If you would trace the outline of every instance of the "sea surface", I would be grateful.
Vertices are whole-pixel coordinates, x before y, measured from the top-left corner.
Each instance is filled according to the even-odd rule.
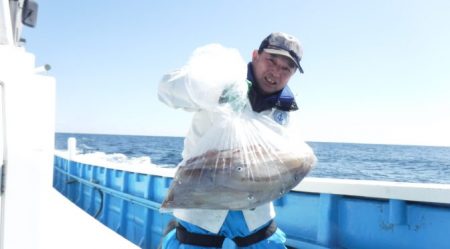
[[[403,182],[436,183],[443,183],[450,184],[450,147],[368,144],[318,142],[307,142],[314,150],[319,161],[308,176],[318,177],[346,179],[377,180]],[[144,167],[150,165],[156,165],[160,167],[175,167],[182,159],[181,154],[183,146],[183,137],[113,135],[56,133],[55,142],[55,149],[61,151],[67,150],[67,139],[74,136],[77,140],[77,151],[85,156],[94,158],[98,161],[115,162],[124,163]]]

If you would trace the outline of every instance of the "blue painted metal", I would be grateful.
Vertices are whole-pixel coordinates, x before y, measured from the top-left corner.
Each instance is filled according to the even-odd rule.
[[[404,225],[406,222],[406,216],[407,212],[406,208],[407,206],[405,201],[401,200],[396,200],[392,199],[390,200],[389,201],[389,222],[396,225]]]
[[[434,248],[450,248],[450,206],[446,204],[438,204],[419,202],[411,202],[402,200],[355,197],[322,193],[291,192],[274,202],[277,213],[277,222],[288,237],[287,245],[296,248],[314,249],[337,248],[406,248],[411,249]],[[60,157],[55,157],[54,174],[54,187],[74,203],[101,222],[129,240],[143,248],[157,248],[166,225],[172,216],[158,212],[159,204],[164,198],[172,178],[116,170],[69,161]]]
[[[173,217],[166,214],[160,214],[158,210],[171,182],[170,178],[142,174],[111,169],[69,161],[60,157],[55,157],[54,164],[53,186],[62,194],[93,217],[132,242],[142,248],[157,248],[166,225]]]

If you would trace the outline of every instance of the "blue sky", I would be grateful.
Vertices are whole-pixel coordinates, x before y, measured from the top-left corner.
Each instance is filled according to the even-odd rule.
[[[196,47],[210,43],[220,43],[225,46],[237,48],[245,59],[250,60],[252,50],[258,47],[262,39],[273,31],[282,31],[298,36],[304,47],[303,67],[306,74],[293,76],[290,85],[297,97],[301,109],[294,115],[299,115],[302,122],[301,128],[307,141],[441,145],[450,146],[450,30],[450,1],[389,0],[369,1],[344,0],[340,1],[302,1],[298,0],[268,1],[264,0],[230,1],[221,0],[207,1],[196,0],[188,1],[136,1],[100,0],[60,1],[40,0],[37,26],[33,29],[25,28],[22,36],[27,40],[27,50],[36,55],[38,64],[51,64],[52,70],[48,73],[57,79],[56,114],[56,129],[60,132],[184,136],[189,126],[191,113],[170,109],[157,100],[157,85],[163,74],[183,65]]]

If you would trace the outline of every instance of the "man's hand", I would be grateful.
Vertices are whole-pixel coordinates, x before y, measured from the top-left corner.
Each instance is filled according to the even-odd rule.
[[[233,84],[225,88],[222,93],[219,99],[219,104],[224,105],[224,104],[228,104],[231,108],[232,110],[236,112],[240,112],[245,106],[247,102],[247,95],[249,86],[249,82],[247,80],[244,84],[244,82],[236,82]]]

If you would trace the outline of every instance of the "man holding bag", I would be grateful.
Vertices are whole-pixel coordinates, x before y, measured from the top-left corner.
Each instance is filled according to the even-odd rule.
[[[163,248],[183,248],[187,249],[210,248],[286,248],[284,244],[286,239],[284,234],[276,225],[273,220],[275,216],[274,205],[270,202],[251,209],[243,210],[178,209],[173,209],[173,215],[177,218],[178,224],[176,229],[168,233],[163,242]],[[246,69],[249,86],[247,95],[249,104],[247,108],[260,115],[264,115],[274,120],[278,125],[288,128],[292,127],[290,112],[298,109],[294,97],[287,84],[291,77],[298,70],[303,73],[300,63],[303,53],[302,48],[298,40],[294,37],[285,33],[275,32],[264,39],[260,45],[259,49],[253,51],[251,60]],[[190,158],[193,150],[198,142],[213,123],[213,115],[191,95],[186,77],[190,74],[184,70],[178,70],[165,76],[160,84],[158,95],[160,100],[171,107],[195,111],[191,128],[185,140],[183,155],[184,160]]]

